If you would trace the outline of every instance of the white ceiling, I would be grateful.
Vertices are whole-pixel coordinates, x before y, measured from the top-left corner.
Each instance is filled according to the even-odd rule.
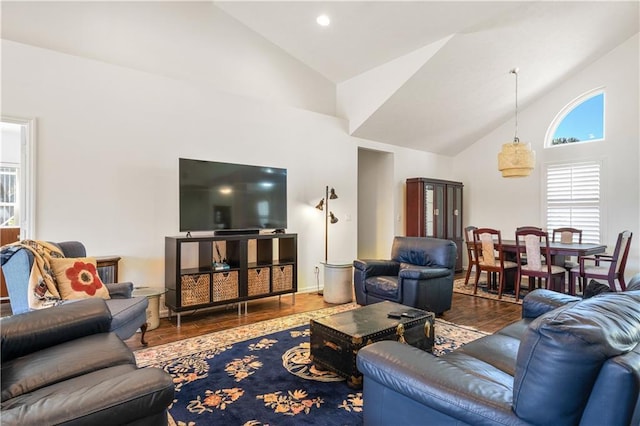
[[[215,81],[224,68],[217,66],[219,56],[238,62],[233,53],[240,50],[238,74],[225,81],[232,93],[274,99],[273,91],[284,92],[282,99],[296,98],[285,91],[289,88],[311,87],[308,96],[322,98],[322,111],[309,106],[314,112],[333,113],[334,86],[337,94],[336,114],[349,121],[349,132],[354,136],[445,155],[456,155],[499,126],[513,120],[515,79],[508,70],[519,67],[519,104],[522,109],[640,31],[640,1],[494,1],[335,1],[325,2],[303,1],[129,1],[14,2],[2,0],[2,38],[161,74],[174,78]],[[258,48],[290,61],[300,73],[278,73],[272,86],[254,78],[257,72],[268,76],[281,68],[268,68]],[[323,12],[333,20],[329,27],[319,27],[314,20]],[[304,74],[311,79],[287,84],[286,79]]]
[[[639,1],[567,2],[538,1],[534,2],[427,1],[407,2],[388,1],[348,2],[229,1],[213,3],[242,23],[338,85],[338,91],[374,68],[383,68],[392,61],[445,38],[451,37],[437,52],[382,100],[371,106],[367,118],[351,130],[354,136],[447,155],[455,155],[513,116],[515,79],[508,70],[519,67],[519,103],[522,108],[590,63],[596,60],[639,31]],[[319,27],[314,20],[321,13],[329,15],[332,21],[329,27]]]

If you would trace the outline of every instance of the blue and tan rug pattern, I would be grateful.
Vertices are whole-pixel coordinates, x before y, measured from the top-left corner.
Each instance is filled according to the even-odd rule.
[[[349,388],[343,379],[329,372],[317,370],[309,360],[309,319],[357,308],[357,304],[347,304],[262,322],[180,341],[134,352],[139,366],[155,366],[163,369],[173,376],[176,391],[174,400],[169,409],[171,425],[186,426],[219,424],[252,426],[267,425],[362,425],[362,392]],[[435,330],[436,336],[434,355],[440,355],[487,334],[477,330],[436,319]]]
[[[474,279],[473,274],[465,286],[465,279],[463,278],[455,279],[453,291],[462,294],[470,295],[482,298],[502,301],[512,303],[522,304],[522,300],[527,293],[526,289],[521,290],[520,298],[516,301],[515,297],[515,293],[511,290],[504,291],[501,299],[498,299],[498,295],[496,290],[488,288],[488,287],[484,274],[478,284],[477,293],[474,295]]]

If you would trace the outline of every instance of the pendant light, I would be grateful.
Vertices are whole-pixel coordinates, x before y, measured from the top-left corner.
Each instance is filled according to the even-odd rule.
[[[508,178],[515,177],[525,177],[529,175],[534,168],[535,162],[535,152],[531,150],[530,143],[521,143],[517,135],[518,129],[518,68],[514,68],[509,72],[515,75],[516,79],[515,100],[515,133],[513,142],[504,144],[503,143],[502,150],[498,155],[498,168],[502,173],[502,177]]]

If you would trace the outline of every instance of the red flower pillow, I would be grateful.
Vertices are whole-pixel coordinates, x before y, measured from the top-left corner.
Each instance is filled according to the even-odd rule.
[[[98,297],[105,299],[110,299],[109,293],[106,287],[98,276],[95,258],[86,257],[88,258],[55,258],[51,259],[51,264],[57,283],[59,293],[64,300],[79,299]]]

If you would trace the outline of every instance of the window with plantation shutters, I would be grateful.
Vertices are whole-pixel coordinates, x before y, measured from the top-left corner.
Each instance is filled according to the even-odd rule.
[[[600,188],[601,164],[594,161],[592,162],[571,163],[547,165],[546,172],[546,226],[548,230],[563,227],[571,227],[581,229],[583,233],[582,239],[583,243],[600,243],[600,231],[601,201]]]

